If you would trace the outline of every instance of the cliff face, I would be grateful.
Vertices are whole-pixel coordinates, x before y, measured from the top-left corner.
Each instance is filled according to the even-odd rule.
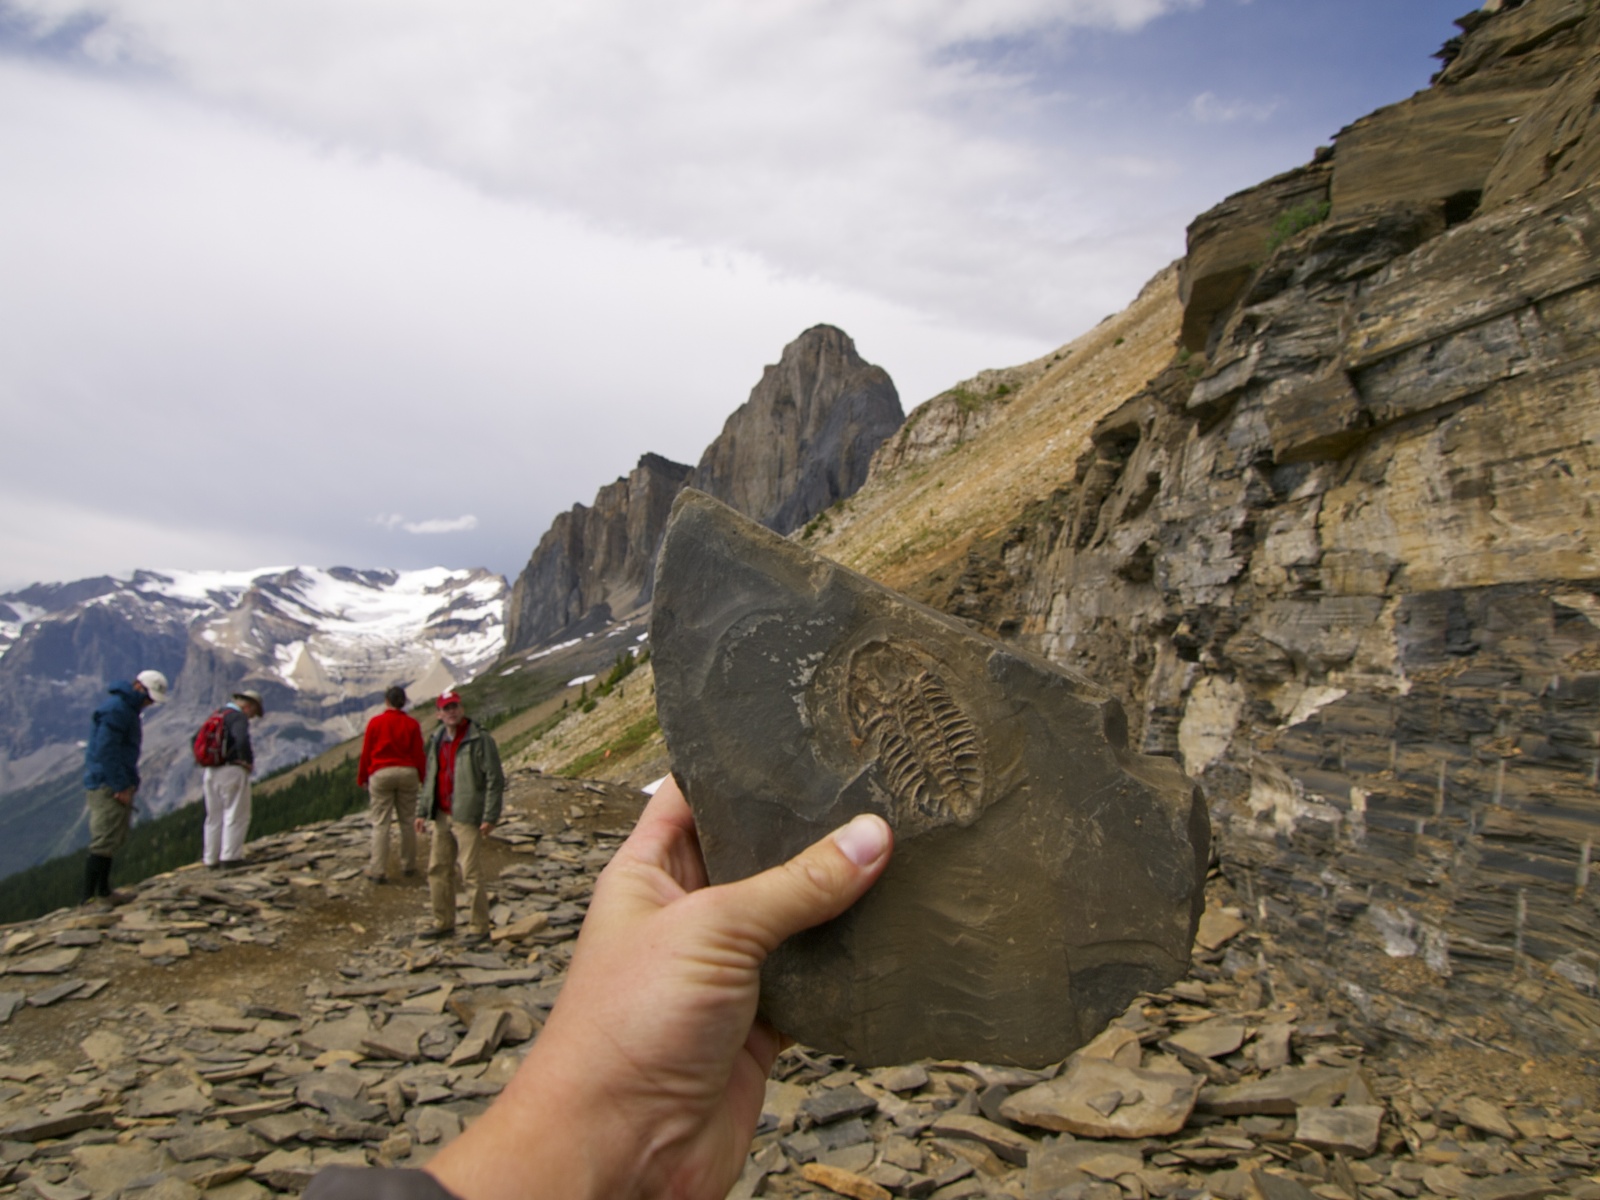
[[[847,334],[829,325],[812,327],[785,348],[778,364],[766,368],[746,403],[731,415],[720,433],[703,454],[690,483],[781,534],[788,534],[838,500],[853,494],[865,481],[874,451],[902,424],[903,415],[896,390],[886,371],[862,360]]]
[[[1317,961],[1356,941],[1427,966],[1409,981],[1336,963],[1329,974],[1393,1033],[1485,1010],[1552,1047],[1594,1046],[1600,1038],[1600,905],[1587,884],[1600,810],[1600,193],[1600,6],[1592,0],[1531,0],[1468,18],[1434,87],[1353,124],[1312,165],[1229,199],[1193,223],[1179,291],[1185,302],[1178,355],[1145,389],[1099,421],[1073,479],[953,570],[924,581],[923,598],[1023,639],[1122,693],[1145,751],[1179,754],[1212,797],[1227,874],[1264,921]]]
[[[887,373],[859,358],[851,338],[832,326],[815,326],[786,347],[777,365],[767,367],[746,403],[735,411],[693,469],[649,453],[631,474],[601,489],[592,506],[578,505],[555,519],[514,586],[508,613],[508,651],[517,651],[576,635],[637,612],[649,601],[655,559],[673,497],[687,482],[781,533],[787,533],[862,486],[875,451],[904,419],[895,388]]]
[[[540,541],[526,567],[513,586],[507,612],[508,650],[522,649],[555,639],[564,632],[579,632],[586,617],[595,626],[633,613],[649,601],[654,559],[674,497],[690,475],[691,468],[654,454],[645,454],[631,473],[600,489],[592,506],[577,505],[558,516]]]

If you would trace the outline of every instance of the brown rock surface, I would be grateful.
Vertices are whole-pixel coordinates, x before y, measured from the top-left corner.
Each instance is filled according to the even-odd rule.
[[[764,966],[762,1004],[768,1018],[793,1036],[872,1065],[935,1055],[1035,1065],[1057,1060],[1092,1037],[1141,990],[1157,989],[1181,975],[1200,912],[1208,839],[1206,816],[1193,789],[1172,762],[1130,754],[1121,738],[1121,713],[1094,684],[1012,651],[766,531],[701,493],[686,489],[675,506],[658,565],[652,636],[659,717],[714,881],[741,878],[782,861],[860,812],[878,812],[896,829],[897,849],[887,872],[866,898],[834,922],[789,939]]]

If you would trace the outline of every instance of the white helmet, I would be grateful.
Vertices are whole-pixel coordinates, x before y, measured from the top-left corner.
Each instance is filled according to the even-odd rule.
[[[158,703],[166,701],[168,690],[168,681],[164,674],[156,670],[146,670],[140,672],[136,677],[136,681],[143,685],[151,700]]]

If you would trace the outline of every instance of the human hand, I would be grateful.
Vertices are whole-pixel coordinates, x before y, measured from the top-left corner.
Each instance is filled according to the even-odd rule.
[[[424,818],[420,817],[414,818],[414,829],[417,834],[421,834],[425,832],[426,823]]]
[[[136,790],[135,788],[128,788],[121,791],[113,793],[113,798],[117,801],[125,806],[131,806]]]
[[[785,937],[843,913],[877,880],[887,863],[893,835],[881,818],[861,815],[785,864],[740,881],[708,888],[690,810],[669,778],[599,879],[561,997],[520,1070],[490,1110],[429,1162],[427,1169],[463,1200],[496,1200],[525,1195],[534,1179],[544,1200],[661,1197],[722,1200],[741,1170],[760,1113],[767,1075],[782,1043],[777,1032],[756,1017],[761,962]]]
[[[488,836],[495,827],[494,823],[486,821],[480,824],[479,831],[482,836]]]

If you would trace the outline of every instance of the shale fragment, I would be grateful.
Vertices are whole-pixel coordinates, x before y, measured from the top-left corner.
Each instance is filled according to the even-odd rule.
[[[885,876],[862,903],[834,922],[790,940],[769,960],[763,979],[763,1012],[786,1033],[868,1065],[932,1057],[1032,1065],[1057,1061],[1094,1036],[1141,991],[1155,991],[1184,975],[1201,907],[1210,830],[1203,803],[1175,763],[1129,751],[1121,707],[1105,689],[967,627],[790,543],[699,492],[686,490],[676,502],[658,563],[652,631],[659,716],[715,882],[740,878],[781,861],[859,812],[879,812],[896,829],[897,851]]]

